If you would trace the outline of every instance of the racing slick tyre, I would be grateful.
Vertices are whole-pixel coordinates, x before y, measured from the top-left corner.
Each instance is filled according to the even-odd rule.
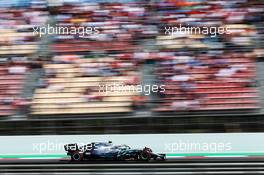
[[[147,161],[149,161],[151,159],[151,155],[147,152],[141,152],[139,156],[140,160]]]
[[[71,156],[71,160],[74,161],[82,161],[83,159],[83,155],[81,153],[77,152],[73,153]]]

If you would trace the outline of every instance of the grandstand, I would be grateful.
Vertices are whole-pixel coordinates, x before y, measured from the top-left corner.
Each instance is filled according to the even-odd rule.
[[[0,64],[0,77],[1,81],[0,86],[0,101],[1,105],[0,109],[0,116],[13,116],[28,111],[25,110],[30,103],[27,98],[22,98],[25,83],[27,75],[30,71],[30,57],[37,53],[39,45],[39,39],[33,35],[31,29],[33,25],[39,25],[45,22],[47,16],[47,12],[39,10],[35,10],[35,16],[30,16],[32,12],[30,9],[24,9],[14,8],[0,8],[1,19],[0,24],[1,24],[0,33],[1,31],[0,46],[0,55],[1,59]]]
[[[1,103],[0,108],[0,116],[4,116],[17,114],[16,113],[16,111],[19,106],[19,97],[21,93],[21,89],[23,88],[23,80],[25,79],[26,67],[22,65],[10,65],[2,64],[0,67],[0,76],[1,74],[0,81],[1,79],[0,86],[0,99]]]
[[[162,84],[165,84],[166,90],[163,95],[161,106],[155,109],[157,111],[185,111],[183,110],[196,111],[227,110],[258,109],[258,90],[254,87],[252,85],[256,76],[256,69],[255,60],[250,58],[243,58],[243,54],[239,54],[235,56],[225,54],[226,59],[224,58],[211,58],[205,55],[198,55],[196,60],[193,56],[176,56],[174,59],[172,58],[163,59],[158,68],[157,69],[157,74]]]
[[[207,2],[188,2],[166,1],[167,3],[162,4],[157,4],[158,13],[160,18],[160,26],[175,26],[179,28],[179,25],[186,27],[201,27],[202,24],[207,27],[214,26],[223,27],[229,29],[230,34],[212,36],[199,33],[193,33],[198,31],[184,32],[177,30],[172,34],[168,35],[158,35],[156,44],[161,52],[156,72],[159,83],[166,85],[166,91],[161,96],[161,104],[153,111],[160,112],[171,112],[175,111],[179,114],[193,112],[213,113],[222,112],[227,113],[244,110],[254,112],[260,108],[259,103],[259,95],[258,90],[255,86],[256,78],[256,59],[253,53],[255,46],[254,40],[257,36],[256,26],[251,24],[254,20],[254,25],[260,22],[255,19],[250,21],[250,14],[247,10],[242,10],[244,3],[235,2],[231,13],[223,2],[205,1]],[[252,3],[252,8],[258,5]]]
[[[121,2],[98,2],[60,3],[53,6],[49,6],[43,2],[26,3],[28,8],[14,8],[9,5],[2,5],[0,9],[1,36],[0,41],[0,80],[0,115],[7,120],[15,116],[28,120],[39,118],[44,119],[59,119],[66,117],[80,116],[87,119],[91,117],[112,117],[116,116],[127,117],[162,117],[168,114],[173,117],[191,116],[196,114],[204,116],[239,114],[253,115],[262,113],[263,105],[263,94],[257,82],[261,80],[261,63],[256,62],[263,58],[263,15],[261,11],[263,5],[257,1],[244,2],[240,1],[198,1],[193,2],[185,1],[164,0],[152,2],[143,1]],[[77,27],[83,26],[88,27],[95,26],[99,28],[99,34],[81,37],[77,34],[68,34],[58,33],[48,36],[40,37],[33,34],[32,26],[43,26],[48,24],[52,26]],[[178,26],[178,24],[196,26],[203,24],[207,26],[224,26],[231,29],[231,34],[217,35],[213,37],[203,34],[188,34],[180,32],[167,36],[164,31],[164,26]],[[141,84],[156,83],[165,86],[165,92],[153,93],[149,96],[140,93],[130,92],[112,92],[104,93],[100,92],[100,86],[105,86],[113,83],[135,86]],[[33,66],[37,63],[37,69]]]
[[[44,65],[46,77],[43,77],[47,87],[37,88],[33,97],[31,109],[31,115],[70,115],[99,114],[131,113],[135,104],[134,99],[141,94],[133,92],[117,93],[119,92],[111,92],[105,93],[99,92],[99,86],[105,86],[113,84],[128,84],[130,80],[139,79],[137,64],[128,56],[122,59],[122,54],[126,54],[130,55],[135,50],[137,46],[133,44],[133,36],[135,32],[133,28],[129,29],[129,25],[136,25],[136,19],[141,20],[136,15],[131,22],[126,21],[125,18],[128,14],[120,4],[109,4],[103,5],[93,5],[87,10],[81,6],[73,4],[67,4],[53,11],[55,20],[56,26],[69,26],[77,28],[81,26],[89,27],[89,21],[100,28],[100,33],[94,37],[90,36],[81,37],[79,33],[75,35],[67,35],[59,33],[54,36],[54,42],[50,47],[51,51],[53,55],[53,59],[48,63]],[[127,25],[127,30],[122,31],[122,25]],[[98,56],[97,52],[100,55],[105,55],[108,57]],[[110,14],[112,18],[113,26],[111,23]],[[122,16],[124,19],[117,19]],[[131,82],[135,84],[138,82]]]
[[[122,113],[132,112],[133,96],[140,95],[135,92],[104,92],[98,88],[100,86],[104,86],[116,83],[117,84],[123,84],[129,79],[133,79],[135,72],[125,65],[132,66],[128,61],[118,62],[118,64],[122,66],[121,69],[115,69],[111,72],[117,76],[105,76],[103,71],[110,73],[111,69],[107,70],[106,67],[111,65],[115,60],[114,58],[106,58],[88,59],[82,58],[77,63],[59,64],[48,64],[44,65],[49,78],[47,78],[47,87],[36,89],[32,103],[32,114],[37,115],[42,115],[65,114],[63,115],[79,114]],[[92,67],[94,71],[89,71]]]

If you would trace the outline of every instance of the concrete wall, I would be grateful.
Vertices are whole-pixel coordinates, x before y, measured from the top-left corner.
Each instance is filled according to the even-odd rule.
[[[56,135],[48,136],[50,135],[38,136],[1,136],[0,155],[35,155],[64,154],[63,145],[67,143],[78,143],[85,144],[91,142],[106,142],[110,140],[115,144],[125,144],[129,145],[133,148],[142,148],[149,145],[155,152],[171,154],[198,153],[230,154],[244,154],[248,153],[259,154],[264,154],[264,133],[230,133],[228,134],[141,134],[105,135]]]

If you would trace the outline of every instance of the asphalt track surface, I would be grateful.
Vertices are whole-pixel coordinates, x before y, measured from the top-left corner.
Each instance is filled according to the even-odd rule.
[[[85,175],[83,174],[93,175],[151,175],[155,174],[160,175],[169,175],[173,174],[180,175],[186,175],[190,174],[197,175],[201,175],[208,174],[206,175],[233,174],[264,174],[264,157],[252,158],[215,158],[199,159],[195,158],[185,159],[171,159],[164,161],[151,161],[147,162],[125,161],[85,161],[78,163],[74,163],[67,160],[42,159],[14,160],[0,160],[0,174],[7,175],[63,175],[61,174],[70,175]]]

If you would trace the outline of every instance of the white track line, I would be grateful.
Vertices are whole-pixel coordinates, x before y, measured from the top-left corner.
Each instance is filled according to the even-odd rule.
[[[215,168],[212,167],[208,168],[201,168],[203,167],[193,168],[189,167],[187,168],[124,168],[120,169],[114,168],[113,169],[109,168],[95,169],[63,169],[47,169],[44,171],[133,171],[141,169],[142,170],[149,171],[153,170],[156,171],[169,170],[167,171],[184,170],[231,170],[229,169],[236,170],[264,170],[264,167],[233,167]],[[5,171],[19,172],[26,171],[43,171],[43,169],[16,169],[8,170],[10,169],[5,169]],[[1,173],[1,169],[0,171]]]
[[[264,174],[264,171],[256,171],[252,172],[248,171],[239,171],[235,172],[231,171],[220,171],[216,172],[212,171],[208,171],[204,172],[108,172],[110,173],[105,172],[101,173],[97,172],[74,172],[52,173],[49,174],[53,175],[140,175],[145,174],[150,175],[154,174],[161,175],[167,175],[182,174],[180,175],[187,174],[229,174],[227,175],[234,174],[244,174],[242,175],[249,174]],[[19,175],[39,175],[43,174],[44,175],[49,175],[46,173],[19,173]],[[18,175],[15,173],[4,173],[4,175]]]
[[[212,163],[208,162],[202,163],[192,163],[184,162],[182,163],[151,163],[137,164],[133,163],[125,164],[84,164],[86,163],[79,164],[71,163],[73,164],[68,163],[70,164],[0,164],[0,167],[56,167],[54,166],[63,167],[86,167],[84,166],[93,167],[103,167],[110,166],[114,167],[135,166],[153,166],[151,167],[158,166],[188,166],[192,165],[199,166],[232,166],[236,165],[240,166],[247,165],[263,165],[264,167],[264,162],[262,163],[248,162],[250,163],[231,163],[233,162],[227,163]]]

